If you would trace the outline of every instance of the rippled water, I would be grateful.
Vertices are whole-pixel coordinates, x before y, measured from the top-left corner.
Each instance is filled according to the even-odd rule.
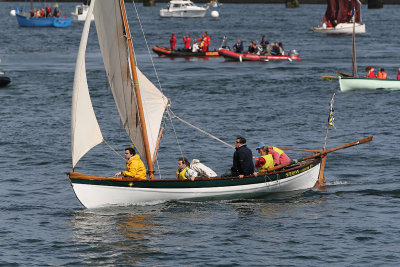
[[[148,206],[138,206],[91,210],[84,209],[75,197],[65,173],[71,170],[69,123],[74,66],[83,23],[75,22],[67,29],[44,29],[20,28],[9,12],[16,4],[1,2],[0,7],[1,34],[0,53],[3,68],[13,80],[8,87],[0,89],[1,113],[0,165],[1,219],[0,266],[56,265],[221,266],[377,266],[396,266],[400,260],[399,226],[400,188],[398,171],[400,134],[398,121],[400,92],[380,90],[337,93],[335,99],[336,129],[330,129],[328,136],[329,149],[373,134],[374,142],[329,154],[326,167],[327,191],[312,191],[297,195],[249,200],[197,202],[171,202]],[[180,117],[232,144],[237,135],[245,135],[252,150],[260,140],[276,146],[316,149],[323,147],[331,96],[338,88],[338,83],[325,81],[321,77],[335,71],[351,73],[351,36],[321,36],[310,31],[311,27],[318,24],[325,10],[324,5],[302,5],[296,9],[287,9],[282,5],[253,5],[223,4],[218,20],[208,16],[203,19],[162,19],[157,16],[162,3],[150,8],[137,5],[149,45],[167,45],[172,31],[178,35],[178,46],[184,46],[180,36],[188,33],[196,37],[206,30],[212,37],[212,47],[217,48],[226,34],[231,47],[237,38],[244,39],[247,46],[252,39],[258,40],[263,32],[269,41],[282,41],[286,50],[298,49],[302,62],[261,63],[253,62],[226,62],[221,58],[194,60],[160,58],[152,54],[164,93],[173,100],[173,110]],[[398,16],[400,7],[386,5],[383,9],[369,10],[364,6],[363,17],[368,29],[366,34],[357,36],[357,53],[360,73],[366,65],[385,68],[391,78],[400,66]],[[159,163],[165,177],[174,175],[176,160],[181,154],[175,139],[174,128],[182,151],[189,159],[197,158],[221,174],[231,165],[232,149],[174,120],[173,128],[169,122],[159,153]],[[88,79],[94,105],[105,138],[117,151],[129,144],[121,126],[108,88],[95,32],[93,27],[89,39],[87,59]],[[125,166],[124,162],[102,143],[88,153],[78,164],[77,171],[97,175],[111,175]],[[127,3],[139,67],[156,83],[156,78],[139,30],[132,3]],[[74,3],[61,3],[60,8],[67,14],[73,11]],[[293,159],[303,154],[289,151]]]

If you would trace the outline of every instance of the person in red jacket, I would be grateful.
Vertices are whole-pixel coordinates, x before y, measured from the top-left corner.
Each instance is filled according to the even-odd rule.
[[[367,75],[363,77],[370,78],[376,78],[374,71],[374,68],[373,68],[369,66],[368,66],[365,68],[367,72]]]
[[[208,32],[204,32],[204,33],[201,38],[196,39],[197,42],[201,42],[201,43],[200,47],[201,45],[202,52],[207,52],[211,42],[210,39],[210,38],[207,33]]]
[[[170,40],[170,49],[173,51],[175,51],[176,40],[176,36],[173,32]]]
[[[184,44],[184,49],[190,51],[191,49],[191,40],[190,35],[185,36],[184,34],[183,38]]]
[[[398,70],[397,80],[400,80],[400,67]]]

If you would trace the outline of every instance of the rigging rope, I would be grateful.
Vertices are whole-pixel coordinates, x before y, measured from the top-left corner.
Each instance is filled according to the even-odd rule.
[[[116,151],[111,145],[109,145],[107,141],[103,138],[103,142],[116,154],[123,159],[124,159],[125,163],[126,162],[125,158],[123,157],[125,156],[123,156]]]
[[[203,133],[220,142],[224,144],[229,147],[234,148],[235,148],[234,146],[229,144],[213,135],[203,130],[198,127],[193,125],[188,122],[177,116],[169,109],[170,112],[172,113],[173,117],[177,119],[191,127]]]
[[[151,53],[147,40],[146,36],[144,32],[140,17],[134,0],[132,0],[138,20],[142,33],[146,46],[149,56],[151,62],[156,76],[157,82],[159,86],[159,88],[161,92],[163,91],[162,88],[161,83],[159,79],[158,73],[154,63],[153,59],[151,55]]]

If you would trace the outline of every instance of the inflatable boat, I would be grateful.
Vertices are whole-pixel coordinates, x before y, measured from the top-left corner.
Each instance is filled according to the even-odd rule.
[[[173,57],[219,57],[220,55],[218,51],[200,52],[193,52],[186,50],[180,49],[172,51],[171,49],[165,47],[159,46],[155,46],[151,49],[160,56]]]
[[[225,49],[221,49],[217,52],[227,60],[240,61],[267,61],[265,62],[272,61],[300,61],[302,60],[298,57],[298,53],[294,50],[290,50],[292,51],[288,54],[284,55],[262,55],[243,53],[237,53],[233,51]]]

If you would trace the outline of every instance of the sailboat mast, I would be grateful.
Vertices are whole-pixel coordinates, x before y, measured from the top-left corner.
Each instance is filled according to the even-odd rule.
[[[153,163],[151,157],[149,144],[144,114],[142,101],[136,69],[135,59],[134,58],[132,44],[132,37],[130,33],[129,26],[127,20],[126,12],[124,2],[124,0],[120,0],[121,14],[123,19],[126,36],[128,43],[128,47],[129,55],[131,66],[131,72],[133,79],[135,93],[137,100],[138,109],[140,120],[143,139],[145,149],[146,159],[148,166],[148,170],[150,177],[150,179],[154,179],[154,174]]]
[[[357,69],[356,56],[355,38],[355,25],[356,15],[355,8],[352,10],[354,11],[353,18],[353,24],[352,41],[352,64],[353,70],[352,76],[354,77],[358,77]]]

